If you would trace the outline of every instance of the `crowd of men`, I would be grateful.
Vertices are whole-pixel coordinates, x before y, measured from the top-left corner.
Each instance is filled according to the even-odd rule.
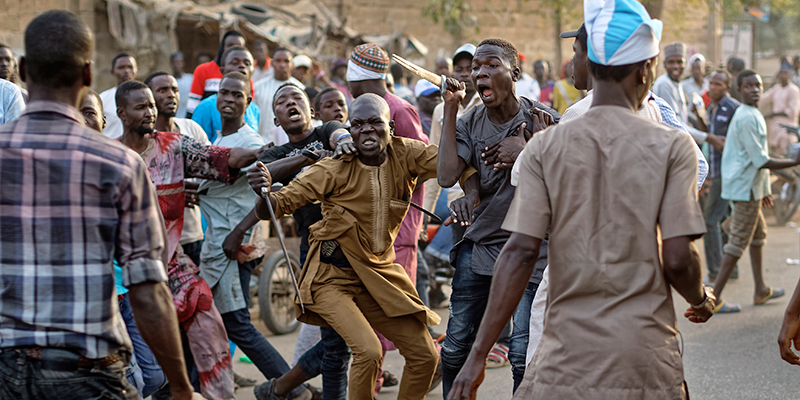
[[[684,43],[660,44],[663,25],[634,0],[584,2],[584,25],[560,35],[573,41],[574,54],[554,80],[548,61],[534,61],[531,76],[524,71],[526,57],[509,41],[496,38],[462,46],[435,63],[435,74],[447,77],[441,85],[420,79],[411,87],[408,74],[377,44],[361,44],[325,71],[319,62],[281,47],[270,52],[265,41],[250,43],[235,29],[224,33],[216,55],[204,55],[190,75],[182,52],[170,56],[171,71],[155,71],[140,81],[135,55],[122,52],[109,61],[118,85],[100,93],[92,91],[94,35],[78,17],[65,11],[50,11],[33,18],[25,32],[25,55],[18,60],[7,46],[0,46],[0,296],[0,398],[233,399],[237,387],[253,386],[256,399],[373,399],[384,386],[399,385],[398,399],[420,399],[441,383],[445,399],[474,399],[486,368],[510,365],[515,399],[688,398],[671,289],[687,301],[686,319],[703,324],[714,314],[741,312],[741,306],[721,299],[727,281],[738,278],[737,261],[749,249],[756,306],[785,295],[784,289],[766,285],[762,260],[767,230],[762,208],[771,207],[770,171],[799,166],[800,158],[783,158],[798,139],[792,132],[800,114],[800,57],[782,64],[774,85],[765,92],[762,77],[734,57],[724,69],[711,69],[702,53],[688,56]],[[249,246],[254,225],[292,214],[301,238],[296,312],[302,326],[291,365],[253,325],[249,314],[251,275],[264,258]],[[779,333],[780,354],[788,363],[800,364],[800,295],[799,282]],[[431,310],[442,294],[429,288],[429,265],[439,261],[454,267],[446,334],[434,331],[441,317]],[[267,380],[262,384],[234,375],[231,355],[238,346]],[[419,245],[429,222],[420,208],[435,214],[440,196],[445,206],[444,225],[424,253]],[[381,368],[386,352],[397,349],[406,361],[401,379]],[[695,242],[704,235],[707,275],[703,277]],[[321,374],[323,388],[313,388],[306,381]],[[657,78],[659,62],[667,72]]]

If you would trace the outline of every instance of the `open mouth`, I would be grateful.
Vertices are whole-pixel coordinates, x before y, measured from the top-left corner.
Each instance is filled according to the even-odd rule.
[[[336,113],[334,116],[334,118],[335,120],[344,121],[344,117],[343,113]]]
[[[377,146],[377,140],[376,140],[372,138],[368,138],[364,140],[361,142],[363,148],[367,149],[371,149]]]
[[[228,106],[223,106],[220,111],[227,112],[232,112],[234,111],[232,107]]]
[[[288,110],[289,121],[297,121],[301,119],[302,117],[301,113],[296,108],[292,108]]]
[[[479,85],[478,88],[478,92],[483,100],[488,100],[492,98],[493,94],[493,90],[489,87],[483,85]]]

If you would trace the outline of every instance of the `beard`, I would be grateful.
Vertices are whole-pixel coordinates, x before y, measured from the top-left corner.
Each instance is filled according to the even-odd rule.
[[[174,111],[159,110],[159,115],[162,115],[169,118],[173,118],[176,117],[177,113],[177,109]]]
[[[142,124],[137,127],[134,131],[138,134],[142,136],[148,135],[153,133],[154,131],[154,127]]]

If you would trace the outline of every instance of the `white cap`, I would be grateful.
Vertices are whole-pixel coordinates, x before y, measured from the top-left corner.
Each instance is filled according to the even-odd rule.
[[[415,97],[419,98],[418,97],[431,94],[435,92],[440,92],[440,88],[428,81],[423,79],[419,79],[416,83],[414,91],[415,93]]]
[[[294,68],[301,67],[305,67],[310,69],[312,67],[313,63],[310,57],[309,57],[305,55],[301,54],[295,56],[292,61],[293,65]]]
[[[470,43],[466,43],[458,48],[455,52],[453,56],[453,60],[461,53],[467,53],[471,56],[474,56],[474,54],[476,50],[476,46]]]

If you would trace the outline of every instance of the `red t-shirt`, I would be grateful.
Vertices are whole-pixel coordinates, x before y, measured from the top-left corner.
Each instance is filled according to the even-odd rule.
[[[223,76],[219,66],[213,59],[212,61],[198,65],[195,70],[193,75],[193,79],[187,104],[187,112],[192,113],[201,100],[218,91],[220,82]],[[250,85],[252,95],[254,95],[253,83],[251,79]]]

